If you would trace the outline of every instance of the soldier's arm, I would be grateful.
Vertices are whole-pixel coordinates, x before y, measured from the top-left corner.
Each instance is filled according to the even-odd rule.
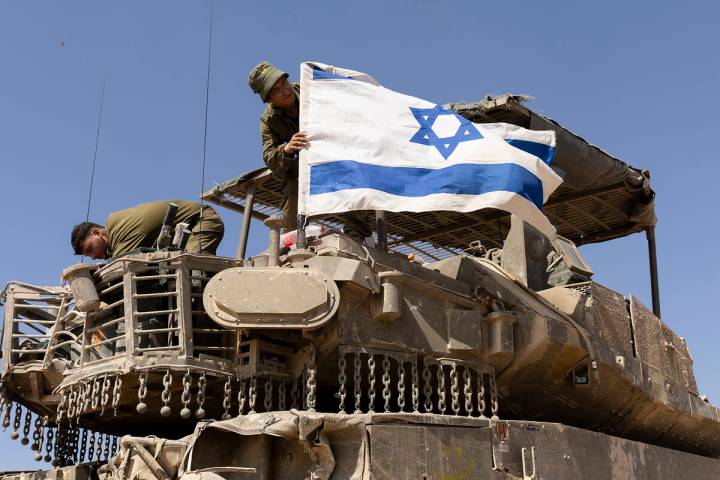
[[[286,142],[275,132],[269,127],[263,118],[260,122],[260,130],[263,147],[263,159],[267,166],[275,173],[283,173],[287,171],[290,165],[291,156],[287,155],[283,149]]]

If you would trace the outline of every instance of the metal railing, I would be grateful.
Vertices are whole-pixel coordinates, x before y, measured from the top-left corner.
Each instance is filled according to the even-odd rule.
[[[68,308],[69,292],[59,287],[42,287],[16,283],[10,283],[4,291],[5,309],[5,318],[3,330],[3,339],[4,365],[6,371],[12,367],[45,360],[57,320],[60,316],[64,315]]]

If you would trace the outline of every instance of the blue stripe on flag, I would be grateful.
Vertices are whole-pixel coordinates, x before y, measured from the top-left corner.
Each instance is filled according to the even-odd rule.
[[[540,179],[523,167],[512,163],[494,164],[457,164],[439,169],[433,169],[409,167],[394,167],[366,164],[350,160],[340,160],[327,163],[311,165],[310,176],[310,195],[314,195],[336,192],[349,189],[368,188],[399,196],[418,197],[440,193],[478,195],[495,191],[506,191],[521,195],[542,209],[543,201],[543,187]]]
[[[519,149],[538,157],[548,165],[551,165],[555,151],[554,147],[544,144],[525,140],[513,139],[506,139],[507,143]]]
[[[351,78],[322,70],[316,67],[313,67],[313,80],[347,80]]]

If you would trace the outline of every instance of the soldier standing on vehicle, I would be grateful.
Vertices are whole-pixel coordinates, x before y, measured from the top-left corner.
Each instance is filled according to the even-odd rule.
[[[251,70],[248,79],[249,87],[268,105],[260,119],[260,132],[263,145],[263,158],[267,166],[283,180],[283,194],[281,206],[285,229],[293,229],[297,228],[298,154],[300,150],[309,147],[308,133],[299,131],[299,106],[300,88],[299,84],[287,82],[289,75],[266,61],[262,61]],[[370,236],[371,232],[365,220],[366,214],[362,212],[349,212],[345,217],[345,233],[361,242],[363,238]]]
[[[283,179],[283,196],[281,206],[286,228],[292,229],[296,228],[297,218],[298,160],[297,154],[301,148],[306,148],[308,144],[307,134],[299,131],[299,100],[300,88],[298,84],[291,84],[287,81],[289,75],[263,60],[250,73],[248,81],[251,88],[268,105],[260,119],[260,132],[263,145],[263,158],[267,166],[277,175]]]

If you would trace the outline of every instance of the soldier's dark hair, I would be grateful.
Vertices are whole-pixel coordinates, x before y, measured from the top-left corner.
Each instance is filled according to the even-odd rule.
[[[82,255],[82,245],[84,241],[91,233],[92,229],[97,228],[105,228],[101,225],[97,224],[93,222],[86,221],[81,223],[74,226],[71,233],[71,244],[74,251],[75,255]]]

